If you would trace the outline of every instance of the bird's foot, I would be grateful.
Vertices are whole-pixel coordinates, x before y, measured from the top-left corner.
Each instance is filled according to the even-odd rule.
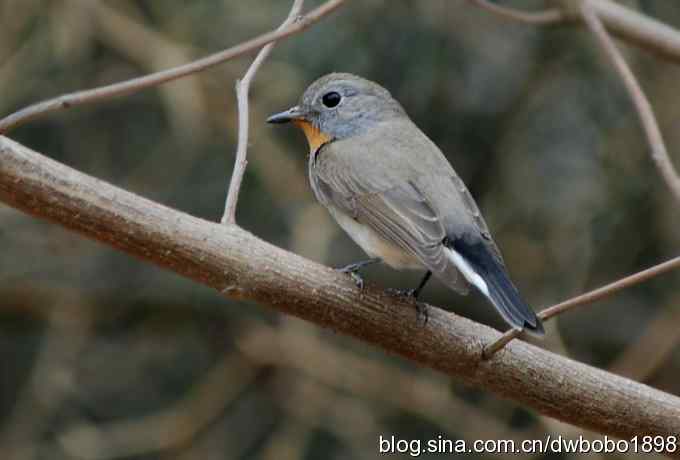
[[[419,322],[422,320],[423,325],[426,325],[429,319],[429,314],[427,304],[418,301],[419,289],[407,289],[389,288],[385,290],[389,294],[398,297],[403,297],[412,299],[415,303],[416,317],[416,321]]]
[[[354,281],[355,285],[362,291],[364,287],[364,280],[358,272],[363,265],[359,262],[360,263],[354,263],[338,269],[337,270],[342,273],[348,274],[350,278]]]
[[[344,267],[337,269],[339,272],[348,274],[354,282],[357,287],[362,290],[364,286],[364,282],[363,279],[359,273],[359,270],[364,267],[371,264],[378,263],[380,259],[375,258],[350,264]]]
[[[355,284],[360,290],[363,290],[364,286],[364,281],[361,275],[356,271],[347,271],[345,272],[341,270],[341,272],[348,274],[349,276]]]

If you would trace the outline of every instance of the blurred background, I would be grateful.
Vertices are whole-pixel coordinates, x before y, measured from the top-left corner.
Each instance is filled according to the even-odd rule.
[[[368,459],[378,457],[378,435],[404,439],[528,439],[554,435],[600,437],[557,422],[361,343],[255,304],[227,301],[208,289],[54,226],[0,205],[0,457],[6,459]],[[398,98],[416,123],[439,145],[476,197],[516,282],[526,298],[537,310],[675,256],[680,252],[680,210],[652,164],[638,119],[620,82],[588,33],[574,26],[540,28],[504,21],[461,0],[352,2],[310,30],[279,44],[254,81],[251,96],[249,165],[238,211],[238,223],[258,236],[311,259],[338,267],[364,256],[314,200],[306,176],[307,145],[294,128],[266,126],[265,117],[293,105],[308,83],[330,71],[349,71],[379,82]],[[2,116],[33,102],[171,67],[232,45],[278,26],[291,6],[287,0],[175,0],[0,0],[0,112]],[[253,59],[245,56],[203,73],[143,93],[51,115],[14,131],[11,137],[55,159],[144,196],[213,221],[221,217],[236,144],[235,82]],[[671,273],[549,322],[543,348],[635,379],[679,395],[680,275]],[[623,48],[653,104],[677,168],[680,163],[680,67],[636,49]],[[481,298],[457,296],[434,280],[423,293],[423,300],[504,330],[504,324]],[[625,3],[680,29],[680,2],[641,0]],[[420,275],[376,267],[365,271],[367,281],[386,287],[412,287]],[[541,0],[507,1],[519,8],[542,8]]]

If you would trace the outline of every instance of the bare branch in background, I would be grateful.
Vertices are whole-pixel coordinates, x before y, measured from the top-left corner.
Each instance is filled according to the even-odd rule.
[[[610,37],[589,1],[584,1],[581,10],[584,21],[598,41],[619,74],[628,92],[637,111],[652,151],[652,158],[658,170],[679,203],[680,201],[680,179],[669,157],[667,149],[650,103],[646,97],[632,71]]]
[[[236,80],[236,90],[238,105],[238,140],[233,171],[226,199],[224,213],[221,220],[221,224],[235,224],[235,213],[242,181],[247,163],[247,157],[249,122],[249,112],[248,95],[251,82],[259,68],[271,52],[276,42],[272,42],[262,48],[248,69],[242,80]],[[283,30],[298,19],[305,0],[294,0],[289,15],[277,31]]]
[[[651,17],[611,0],[588,0],[589,7],[613,34],[626,42],[640,47],[645,50],[659,55],[680,64],[680,31]],[[579,17],[578,10],[574,8],[573,14]]]
[[[9,421],[5,422],[0,433],[0,449],[5,460],[18,460],[38,457],[39,443],[35,440],[42,437],[47,429],[49,422],[59,410],[64,401],[77,390],[76,364],[93,333],[92,316],[93,305],[66,289],[50,289],[42,290],[32,285],[31,294],[35,300],[47,306],[47,332],[33,365],[31,375],[16,398]]]
[[[238,343],[243,354],[252,358],[254,362],[285,368],[292,368],[311,379],[337,389],[346,394],[355,394],[364,399],[378,401],[382,405],[403,410],[428,420],[434,424],[441,424],[447,432],[458,433],[464,438],[474,438],[474,427],[483,427],[486,437],[499,439],[512,439],[519,442],[540,435],[537,431],[509,427],[496,417],[479,411],[474,405],[453,395],[447,379],[432,379],[430,375],[423,373],[414,373],[397,365],[392,365],[357,354],[334,346],[316,334],[304,334],[297,330],[291,331],[284,327],[273,328],[259,324],[241,327],[247,331]],[[462,430],[458,422],[461,418],[466,420],[466,428]],[[458,414],[454,419],[446,416],[452,413]],[[386,386],[391,386],[391,391],[385,391]],[[354,370],[350,374],[347,369]]]
[[[257,376],[259,369],[251,365],[236,353],[228,353],[195,384],[182,399],[170,407],[154,414],[103,423],[95,427],[87,423],[78,424],[68,428],[57,436],[57,441],[70,456],[86,460],[104,460],[136,456],[168,450],[188,443],[223,413],[225,406],[237,398],[240,393],[252,383]]]
[[[269,305],[278,310],[366,341],[417,363],[456,377],[469,384],[513,400],[548,416],[597,432],[625,438],[641,434],[668,436],[680,433],[680,398],[641,384],[543,350],[521,341],[514,342],[490,361],[482,360],[483,344],[498,338],[498,333],[490,328],[431,306],[427,326],[414,320],[413,303],[405,299],[398,299],[370,286],[359,292],[351,280],[333,270],[276,247],[233,225],[224,226],[185,214],[88,176],[41,155],[5,137],[0,138],[0,200],[26,213],[51,221],[236,298],[249,299]],[[680,451],[669,455],[680,456]]]
[[[633,73],[606,30],[605,25],[611,28],[619,36],[643,47],[680,61],[680,32],[666,25],[609,0],[580,0],[579,9],[580,17],[597,39],[619,74],[632,100],[640,119],[652,152],[652,159],[664,180],[678,202],[680,202],[680,178],[671,161],[659,127],[650,104]],[[486,10],[503,17],[520,22],[542,25],[555,23],[574,17],[572,4],[565,0],[563,9],[553,9],[536,13],[527,13],[494,4],[486,0],[469,0]]]
[[[676,200],[680,202],[680,179],[671,161],[660,130],[651,106],[630,68],[605,29],[605,25],[610,26],[617,35],[632,42],[680,61],[680,32],[664,24],[608,0],[581,0],[579,11],[583,21],[597,39],[621,77],[639,116],[652,152],[652,158],[661,176],[673,194]],[[643,281],[678,266],[679,257],[665,263],[626,278],[586,294],[571,299],[542,311],[539,316],[545,320],[578,306],[587,304],[625,288]],[[495,14],[516,21],[534,24],[551,24],[573,17],[573,12],[569,11],[567,0],[563,10],[551,10],[535,13],[527,13],[493,4],[486,0],[470,0],[475,4]],[[521,334],[520,330],[512,329],[503,334],[499,339],[485,347],[483,355],[488,359]]]
[[[624,289],[628,288],[675,269],[680,268],[680,256],[672,259],[604,286],[542,310],[538,315],[544,322],[567,311],[569,311],[577,307],[587,305],[612,295]],[[520,335],[521,331],[514,329],[506,331],[499,339],[484,348],[484,356],[487,360],[504,347],[512,340]]]
[[[293,35],[302,32],[341,6],[345,0],[330,0],[318,7],[283,29],[269,32],[225,50],[206,57],[185,65],[110,85],[64,95],[29,106],[0,120],[0,134],[5,134],[14,128],[29,121],[52,112],[86,104],[99,102],[121,96],[128,95],[199,72],[258,49],[270,43]]]
[[[680,342],[680,329],[678,325],[680,321],[680,310],[677,306],[680,298],[676,295],[662,307],[660,312],[647,324],[639,337],[623,351],[609,367],[609,371],[638,381],[647,381],[666,364],[670,361]]]
[[[660,55],[667,59],[680,63],[680,32],[673,28],[657,20],[625,6],[610,0],[588,0],[590,8],[594,11],[607,28],[617,37],[646,50]],[[540,12],[526,12],[493,3],[489,0],[468,0],[480,7],[505,19],[536,25],[551,25],[559,22],[557,17],[561,16],[560,21],[577,23],[581,18],[577,6],[582,0],[555,0],[555,3],[562,4],[561,10],[557,7]]]
[[[94,2],[87,0],[77,0],[75,8],[87,15],[92,23],[93,33],[102,44],[109,47],[136,64],[144,72],[151,73],[182,65],[195,59],[195,51],[187,44],[175,40],[122,12],[125,2]],[[173,85],[162,85],[158,90],[173,130],[179,134],[181,138],[193,141],[203,135],[208,128],[209,109],[202,93],[199,75],[194,74],[175,81]],[[191,155],[187,157],[177,161],[190,161]],[[146,46],[138,46],[142,42]],[[181,165],[177,165],[177,169],[181,169]]]
[[[561,8],[553,8],[542,11],[534,12],[526,12],[503,6],[492,3],[488,0],[469,0],[473,3],[483,9],[508,19],[534,25],[549,25],[563,22],[569,18]]]

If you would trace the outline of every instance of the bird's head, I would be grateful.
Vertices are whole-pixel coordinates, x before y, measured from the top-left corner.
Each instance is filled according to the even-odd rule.
[[[348,138],[362,133],[371,128],[374,124],[405,115],[403,108],[390,94],[387,90],[375,83],[355,75],[344,73],[332,73],[320,78],[310,85],[303,94],[298,105],[269,117],[267,123],[293,123],[302,129],[307,138],[311,152],[315,152],[321,146],[331,141]]]

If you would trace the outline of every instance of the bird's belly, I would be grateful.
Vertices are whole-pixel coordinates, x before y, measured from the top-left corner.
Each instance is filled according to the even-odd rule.
[[[385,263],[391,267],[397,269],[422,269],[423,265],[412,254],[389,242],[384,239],[376,232],[369,227],[356,221],[349,216],[331,206],[329,210],[331,214],[347,234],[371,257],[378,257]]]

